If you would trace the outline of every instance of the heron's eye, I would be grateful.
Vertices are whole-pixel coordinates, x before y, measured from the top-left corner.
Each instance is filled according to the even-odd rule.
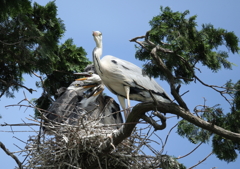
[[[80,84],[75,84],[76,87],[80,86],[78,85]]]
[[[89,72],[90,75],[94,74],[92,73],[94,72]]]

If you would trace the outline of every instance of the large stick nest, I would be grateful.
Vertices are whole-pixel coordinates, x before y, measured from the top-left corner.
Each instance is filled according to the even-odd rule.
[[[132,136],[121,143],[116,147],[112,144],[113,148],[114,148],[112,152],[104,154],[100,148],[105,141],[111,137],[111,133],[117,131],[108,126],[98,123],[100,120],[89,120],[87,121],[83,120],[77,125],[73,126],[73,125],[57,123],[53,124],[49,123],[44,124],[44,127],[48,129],[48,132],[54,133],[54,135],[42,135],[40,139],[39,136],[33,136],[28,140],[28,144],[26,146],[26,150],[29,158],[27,162],[24,166],[24,168],[87,168],[110,168],[108,169],[116,168],[120,169],[131,168],[149,168],[150,166],[154,166],[154,161],[159,161],[152,156],[140,155],[139,153],[141,148],[145,144],[139,144],[143,138],[138,135],[137,132],[133,132]],[[146,137],[144,142],[147,142]]]

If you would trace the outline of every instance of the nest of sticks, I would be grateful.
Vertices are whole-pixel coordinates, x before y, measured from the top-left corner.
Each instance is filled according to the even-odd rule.
[[[117,130],[112,129],[111,126],[99,123],[100,119],[82,120],[76,125],[72,125],[61,123],[52,122],[41,124],[52,135],[40,134],[35,136],[31,136],[28,141],[24,151],[28,157],[22,168],[70,168],[86,169],[84,168],[109,169],[146,168],[156,168],[159,164],[159,156],[147,156],[140,150],[149,142],[145,136],[146,135],[141,136],[139,131],[134,131],[130,137],[126,139],[115,147],[112,143],[113,149],[110,153],[103,153],[100,148],[103,143],[110,137],[112,132],[116,132]]]

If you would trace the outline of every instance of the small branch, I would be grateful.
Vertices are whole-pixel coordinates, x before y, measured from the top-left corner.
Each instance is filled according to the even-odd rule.
[[[6,126],[39,126],[39,124],[33,123],[25,123],[13,124],[3,123],[5,124],[0,124],[0,126],[3,126],[1,127]]]
[[[22,166],[22,164],[17,157],[8,150],[2,142],[0,142],[0,146],[6,154],[10,156],[15,160],[19,167],[20,169],[24,168]]]
[[[0,78],[0,82],[1,82],[8,88],[4,89],[4,90],[0,96],[0,99],[8,89],[10,86],[14,85],[19,86],[26,89],[27,90],[31,93],[34,91],[36,92],[36,90],[31,89],[33,88],[28,88],[25,86],[15,82],[14,81],[13,79],[11,82],[7,82],[1,79]]]
[[[132,42],[136,42],[138,38],[139,39],[145,38],[145,36],[139,36],[134,38],[133,38],[128,41]]]
[[[39,38],[36,36],[32,37],[30,37],[24,38],[17,42],[11,43],[5,42],[1,40],[0,39],[0,43],[2,43],[2,44],[10,46],[11,45],[16,45],[22,43],[23,41]]]
[[[167,142],[169,136],[171,132],[178,124],[178,123],[172,127],[169,131],[164,143],[162,146],[162,151],[161,149],[160,154],[163,152]]]
[[[202,145],[203,142],[201,142],[198,146],[193,149],[192,151],[185,155],[177,158],[178,159],[184,158],[185,157],[189,155],[195,151],[198,147]]]
[[[47,95],[49,100],[54,101],[49,94],[48,89],[45,87],[44,82],[42,76],[40,76],[33,72],[30,72],[40,79],[42,85],[43,91],[42,95],[46,94]]]
[[[162,123],[162,125],[158,124],[156,121],[149,117],[144,114],[141,118],[150,124],[154,127],[155,131],[158,130],[162,130],[166,128],[166,118],[164,116],[160,118],[160,119]]]
[[[199,82],[205,86],[209,87],[216,91],[220,93],[222,97],[224,97],[224,98],[232,107],[232,105],[228,99],[227,100],[226,96],[224,96],[224,93],[226,91],[221,91],[215,88],[225,88],[223,87],[213,85],[209,85],[205,83],[201,80],[195,75],[194,76]]]
[[[192,169],[200,164],[205,161],[208,157],[212,155],[213,153],[212,152],[202,160],[200,161],[195,165],[189,168],[190,169]]]
[[[189,90],[187,91],[180,95],[182,96],[189,92]]]

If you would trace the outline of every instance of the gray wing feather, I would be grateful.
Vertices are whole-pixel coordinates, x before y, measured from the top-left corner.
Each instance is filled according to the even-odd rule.
[[[117,58],[113,56],[107,55],[108,56],[103,56],[105,57],[101,59],[102,64],[110,71],[113,79],[115,78],[115,80],[120,81],[120,80],[127,85],[131,85],[129,86],[134,87],[141,89],[145,89],[153,91],[157,93],[162,93],[166,96],[168,100],[172,100],[170,98],[161,86],[152,78],[151,78],[143,73],[142,69],[134,64],[131,63],[127,61]],[[114,61],[114,62],[112,61],[113,59]]]

